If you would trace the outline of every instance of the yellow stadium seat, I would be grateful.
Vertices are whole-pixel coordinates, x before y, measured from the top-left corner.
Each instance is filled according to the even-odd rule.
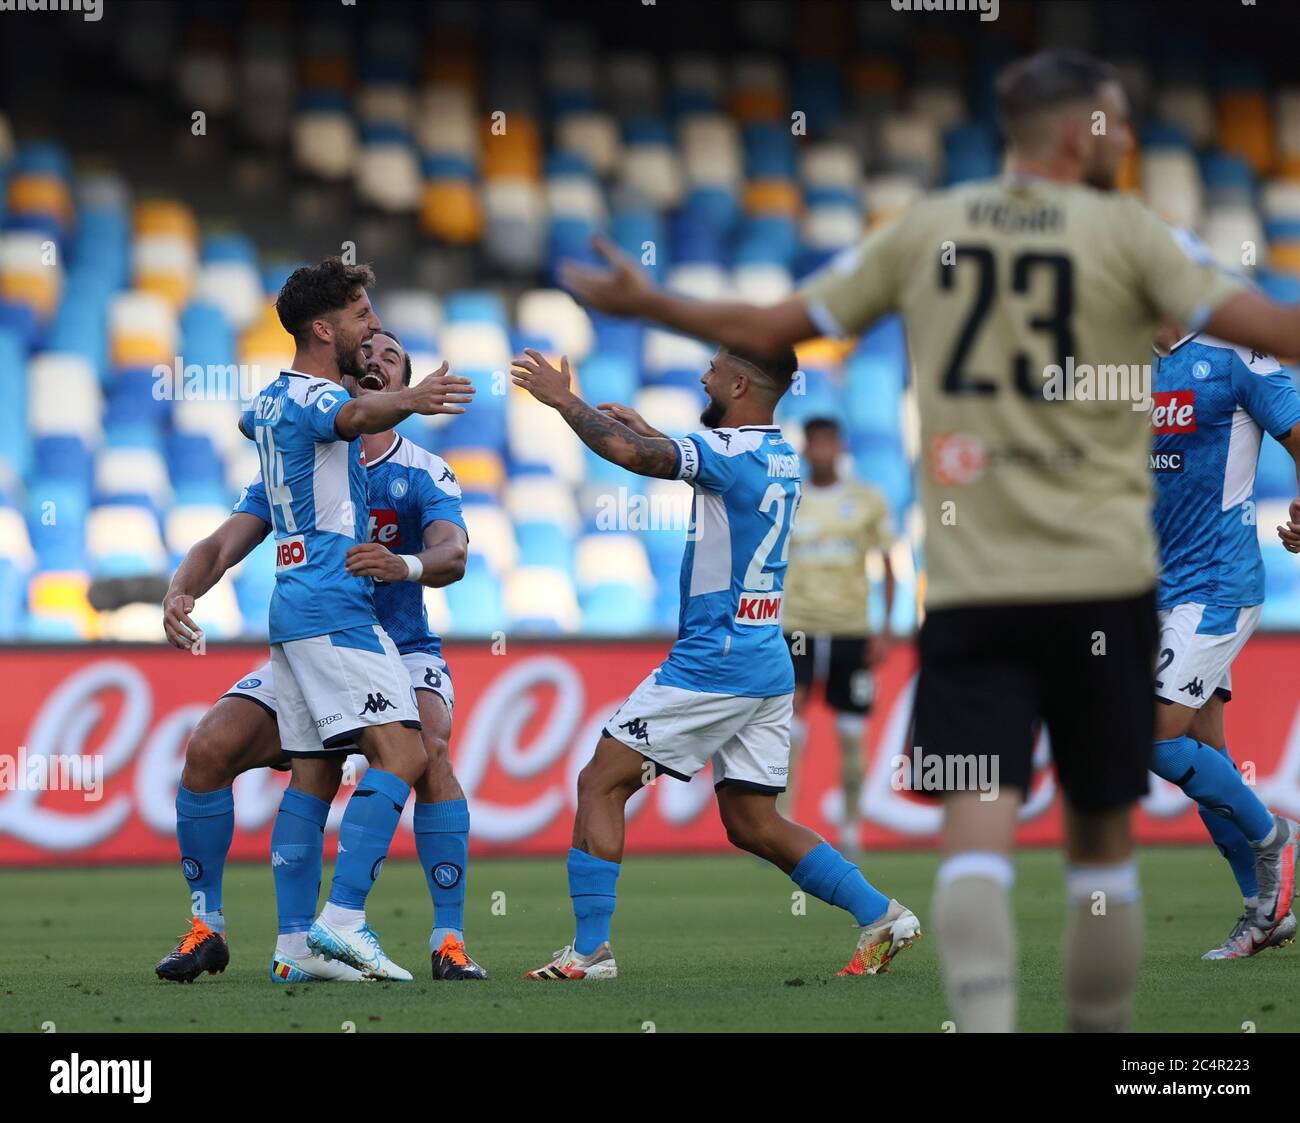
[[[494,132],[494,123],[491,117],[485,118],[483,131],[482,172],[486,178],[509,177],[537,181],[541,179],[542,161],[540,141],[536,124],[529,116],[519,113],[507,113],[504,122],[504,131]]]
[[[348,58],[316,56],[302,60],[300,74],[302,88],[309,90],[316,89],[326,89],[344,91],[348,90],[352,83],[352,71]]]
[[[800,369],[819,369],[828,367],[835,368],[840,366],[857,345],[856,339],[837,339],[822,337],[802,342],[795,350]]]
[[[1135,143],[1129,149],[1120,167],[1117,185],[1120,191],[1128,193],[1138,192],[1141,186],[1140,173],[1140,154]]]
[[[462,449],[448,452],[446,459],[463,490],[498,494],[504,486],[506,473],[501,457],[492,450]]]
[[[1226,151],[1242,156],[1258,174],[1266,174],[1273,168],[1276,158],[1273,127],[1268,104],[1263,94],[1258,92],[1235,91],[1223,93],[1219,99],[1219,145]]]
[[[193,276],[169,272],[141,272],[136,274],[134,285],[138,289],[160,295],[179,311],[189,300],[193,287]]]
[[[856,62],[850,70],[850,79],[852,87],[856,92],[868,94],[895,95],[900,91],[902,84],[902,73],[897,63],[887,59],[869,59]]]
[[[1300,182],[1300,153],[1291,153],[1283,156],[1278,167],[1278,171],[1281,176],[1289,181]]]
[[[273,372],[291,364],[295,351],[295,345],[292,337],[280,324],[273,303],[268,302],[264,307],[261,317],[257,324],[242,335],[239,342],[240,363],[249,366],[258,366]]]
[[[764,121],[782,120],[786,118],[787,109],[784,92],[778,89],[753,87],[737,89],[733,94],[731,100],[731,113],[741,123]]]
[[[134,213],[134,227],[136,234],[168,234],[182,236],[197,244],[198,236],[197,222],[191,209],[183,203],[175,200],[160,199],[142,202],[136,206]]]
[[[84,573],[52,571],[34,574],[28,586],[28,603],[30,615],[66,619],[75,623],[81,638],[94,639],[98,630],[98,617],[88,600],[89,577]]]
[[[798,215],[802,206],[802,197],[797,185],[791,181],[780,179],[757,179],[749,182],[745,188],[743,198],[744,211],[749,214],[785,215],[793,217]]]
[[[67,226],[72,218],[74,209],[72,199],[66,183],[56,175],[26,173],[15,175],[9,184],[8,197],[8,208],[11,213],[23,215],[44,215],[54,218],[62,226]]]
[[[1270,245],[1269,254],[1271,268],[1300,276],[1300,240],[1276,241]]]
[[[428,181],[424,185],[419,216],[419,225],[421,232],[453,244],[462,245],[478,243],[483,233],[483,215],[478,193],[470,181],[462,179],[437,179]]]
[[[61,275],[58,269],[44,268],[19,271],[15,270],[0,274],[0,297],[7,302],[29,306],[42,319],[49,319],[57,308],[61,293]]]

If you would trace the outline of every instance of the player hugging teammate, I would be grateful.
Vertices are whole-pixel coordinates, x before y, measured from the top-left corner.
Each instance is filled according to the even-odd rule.
[[[463,576],[467,542],[456,480],[445,462],[397,436],[392,427],[411,413],[460,413],[473,392],[467,381],[439,371],[412,388],[410,362],[396,337],[383,333],[365,292],[374,279],[370,270],[331,259],[293,273],[276,302],[281,321],[296,340],[295,360],[241,418],[241,430],[257,441],[262,467],[225,523],[191,550],[175,575],[164,603],[168,639],[188,649],[199,633],[189,616],[195,601],[272,530],[277,540],[277,578],[270,619],[272,660],[240,681],[204,717],[190,739],[177,799],[178,841],[193,903],[191,929],[156,969],[160,977],[184,981],[223,970],[229,961],[222,908],[222,874],[233,831],[232,781],[247,768],[289,765],[293,775],[277,816],[270,846],[281,930],[269,972],[274,982],[412,978],[386,956],[364,917],[364,901],[381,867],[409,791],[415,788],[415,838],[436,914],[430,945],[434,979],[482,979],[486,973],[464,952],[463,921],[469,814],[447,754],[454,698],[450,675],[423,609],[422,587],[447,585]],[[370,764],[343,812],[335,876],[327,904],[315,923],[325,824],[347,754],[361,751]]]

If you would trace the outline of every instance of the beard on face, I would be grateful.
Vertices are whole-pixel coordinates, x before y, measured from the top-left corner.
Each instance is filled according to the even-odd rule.
[[[726,412],[724,404],[710,397],[709,403],[700,415],[700,420],[703,426],[710,429],[718,427]]]
[[[363,372],[359,346],[347,347],[341,338],[336,337],[335,344],[335,351],[336,363],[341,375],[346,375],[359,380]]]

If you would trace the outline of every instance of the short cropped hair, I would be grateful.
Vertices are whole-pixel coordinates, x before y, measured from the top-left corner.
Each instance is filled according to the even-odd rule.
[[[842,436],[842,427],[837,419],[827,416],[817,416],[805,421],[803,427],[805,438],[809,438],[819,432],[823,432],[838,438]]]
[[[340,311],[355,299],[358,291],[374,284],[376,275],[369,264],[347,265],[338,256],[324,258],[319,264],[297,268],[284,283],[276,300],[276,311],[282,326],[300,345],[309,337],[311,322],[329,313]]]
[[[1115,67],[1083,52],[1063,50],[1044,50],[1010,64],[997,77],[996,88],[999,116],[1003,129],[1013,142],[1020,139],[1024,123],[1039,114],[1070,103],[1094,98],[1102,86],[1121,81]]]
[[[771,355],[763,355],[733,348],[723,348],[726,353],[757,370],[777,398],[781,397],[791,386],[794,374],[798,368],[798,361],[793,347],[787,347]]]

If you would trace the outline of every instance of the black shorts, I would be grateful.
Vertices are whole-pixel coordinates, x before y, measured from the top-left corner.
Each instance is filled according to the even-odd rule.
[[[874,701],[875,683],[873,672],[864,665],[867,641],[865,637],[837,637],[796,632],[786,634],[785,639],[791,651],[796,687],[811,688],[815,681],[824,681],[827,704],[836,712],[863,715],[868,714]],[[796,645],[796,636],[804,642]]]
[[[920,672],[914,704],[912,790],[944,791],[970,788],[971,766],[989,773],[996,761],[998,784],[1028,791],[1032,776],[1032,750],[1041,724],[1046,725],[1061,786],[1072,807],[1087,811],[1110,810],[1131,804],[1147,794],[1154,726],[1154,655],[1158,632],[1154,593],[1116,600],[965,607],[937,610],[927,615],[919,636]]]

